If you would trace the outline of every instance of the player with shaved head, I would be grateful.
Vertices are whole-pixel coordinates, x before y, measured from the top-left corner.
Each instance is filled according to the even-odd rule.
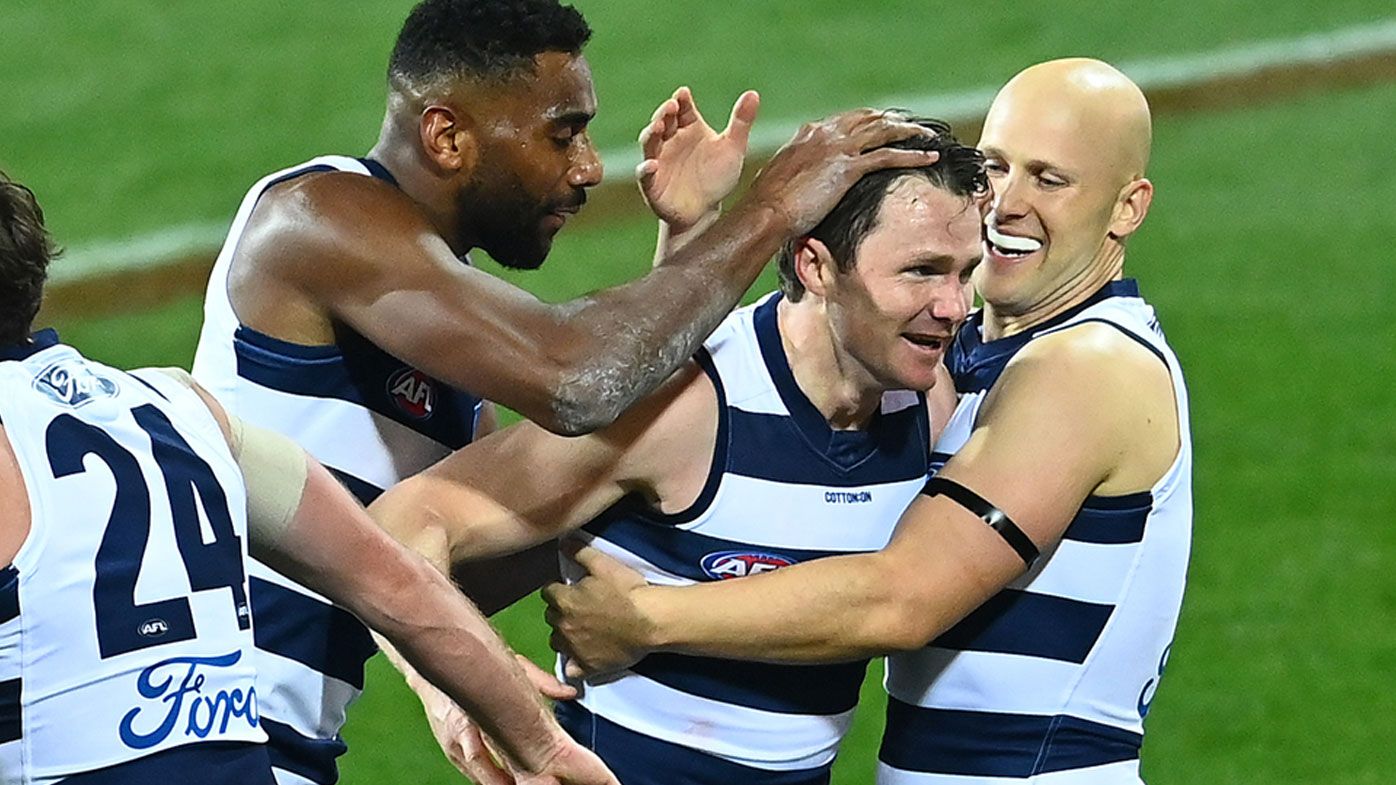
[[[902,516],[888,546],[880,552],[823,559],[743,579],[681,588],[653,586],[596,550],[577,554],[592,575],[548,593],[558,646],[585,671],[612,672],[653,651],[813,663],[888,653],[889,709],[878,777],[883,785],[1022,782],[1109,785],[1138,783],[1143,724],[1167,661],[1182,597],[1191,533],[1191,453],[1186,392],[1180,368],[1137,284],[1122,274],[1127,243],[1148,214],[1154,188],[1145,176],[1151,142],[1148,104],[1136,84],[1104,62],[1074,58],[1039,64],[1015,76],[994,99],[980,143],[994,194],[984,221],[985,259],[973,276],[985,306],[964,324],[947,359],[962,400],[935,450],[950,457]],[[709,607],[722,607],[721,624],[707,624]]]

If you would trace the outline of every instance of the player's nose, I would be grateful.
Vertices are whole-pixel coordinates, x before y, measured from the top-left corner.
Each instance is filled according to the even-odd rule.
[[[587,134],[580,146],[568,175],[568,182],[575,187],[586,188],[594,187],[600,183],[604,174],[604,165],[595,146]]]

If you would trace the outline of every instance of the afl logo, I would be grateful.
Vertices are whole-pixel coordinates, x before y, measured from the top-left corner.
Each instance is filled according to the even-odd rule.
[[[412,368],[405,368],[390,376],[387,386],[388,395],[399,410],[416,419],[424,419],[431,416],[434,408],[436,393],[434,380],[422,372]]]
[[[700,565],[705,574],[716,580],[723,580],[760,574],[795,564],[793,560],[778,555],[760,552],[725,551],[708,554],[702,560]]]
[[[168,625],[163,619],[155,618],[142,623],[138,628],[138,633],[145,637],[156,637],[164,635],[168,630]]]

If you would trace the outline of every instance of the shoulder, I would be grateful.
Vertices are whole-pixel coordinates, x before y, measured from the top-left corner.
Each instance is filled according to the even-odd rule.
[[[335,271],[342,272],[349,266],[391,268],[402,252],[390,253],[387,249],[400,249],[405,241],[430,242],[431,238],[444,245],[417,204],[402,192],[379,179],[351,172],[334,171],[309,173],[270,188],[259,200],[248,222],[238,249],[238,261],[266,273],[269,267],[295,277],[310,277],[325,270],[324,259],[333,258]]]
[[[1167,387],[1170,379],[1167,367],[1155,353],[1118,327],[1100,322],[1087,322],[1048,333],[1032,340],[1008,362],[1003,378],[995,389],[1011,384],[1016,386],[1026,381],[1083,399],[1106,398],[1127,398],[1141,390]]]
[[[1170,371],[1157,355],[1126,333],[1110,325],[1092,321],[1036,338],[1013,357],[981,407],[976,427],[1016,436],[1006,438],[1034,443],[1043,455],[1053,454],[1068,462],[1074,453],[1099,474],[1097,492],[1113,494],[1148,488],[1167,468],[1177,450],[1179,426]],[[1008,446],[1020,450],[1024,445],[1016,443]]]

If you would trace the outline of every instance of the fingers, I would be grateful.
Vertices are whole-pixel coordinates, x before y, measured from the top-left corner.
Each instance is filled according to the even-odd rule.
[[[702,121],[702,117],[693,98],[690,88],[686,86],[682,86],[675,91],[672,99],[676,102],[678,109],[676,116],[676,127],[681,128],[696,122]]]
[[[723,131],[724,136],[737,143],[744,150],[748,144],[751,127],[755,120],[760,106],[760,97],[757,91],[748,91],[743,93],[734,104],[727,128]]]
[[[617,582],[628,583],[643,582],[643,577],[638,573],[592,546],[588,545],[580,548],[572,554],[572,559],[591,575],[605,579],[609,582]]]
[[[516,658],[533,686],[543,696],[553,700],[569,700],[576,697],[578,691],[573,687],[561,682],[551,673],[541,668],[526,657],[516,654]]]
[[[659,105],[652,116],[649,123],[641,132],[639,139],[643,158],[648,159],[657,158],[666,140],[672,136],[677,127],[677,117],[679,110],[679,104],[676,98],[671,97]]]
[[[940,154],[936,151],[907,150],[891,148],[882,148],[866,153],[859,157],[857,169],[863,172],[892,168],[913,168],[929,166],[939,160]]]
[[[458,739],[461,747],[461,760],[457,762],[459,769],[479,785],[515,785],[515,778],[503,767],[499,764],[489,750],[477,726],[472,723],[468,730],[461,734]]]
[[[908,120],[902,114],[895,112],[875,112],[860,118],[848,135],[860,143],[860,151],[866,151],[905,141],[916,137],[931,138],[936,135],[935,130]]]
[[[587,675],[585,670],[577,660],[573,659],[569,659],[565,662],[564,669],[564,673],[567,678],[575,680],[583,679]]]

